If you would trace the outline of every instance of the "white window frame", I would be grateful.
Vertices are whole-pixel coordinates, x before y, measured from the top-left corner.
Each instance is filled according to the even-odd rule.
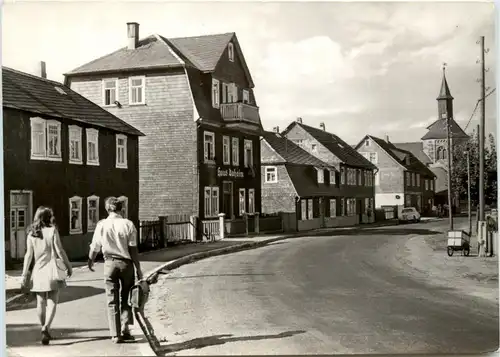
[[[232,162],[233,166],[239,166],[239,138],[234,137],[233,136],[231,140],[231,144]]]
[[[211,96],[212,98],[212,106],[217,109],[221,108],[220,107],[220,81],[214,78],[212,78]]]
[[[369,198],[365,198],[365,214],[367,213],[370,208],[370,200]]]
[[[116,106],[115,102],[120,100],[118,95],[119,91],[118,88],[119,82],[117,78],[108,78],[102,80],[102,102],[104,107],[112,107]],[[108,104],[106,104],[106,91],[112,91],[110,90],[114,90],[114,100],[112,101]],[[114,88],[106,88],[106,84],[111,82],[114,83]]]
[[[266,166],[265,169],[265,183],[276,183],[278,182],[277,171],[277,167],[275,166]],[[271,180],[268,179],[268,175],[274,175]]]
[[[369,161],[374,164],[378,164],[378,153],[374,152],[370,152],[369,155]],[[372,155],[374,159],[372,161]]]
[[[329,200],[330,210],[330,217],[336,217],[336,199],[331,199]]]
[[[116,156],[116,168],[120,168],[125,169],[128,167],[127,156],[128,152],[127,147],[128,149],[128,140],[127,136],[123,134],[116,134],[116,148],[115,152]],[[121,147],[124,147],[124,162],[119,162],[119,151]],[[120,139],[124,139],[124,145],[122,146],[118,144],[118,143]]]
[[[255,212],[255,189],[251,188],[249,189],[248,190],[248,213],[250,214],[254,214]]]
[[[73,235],[74,234],[82,234],[83,232],[82,211],[82,197],[78,196],[74,196],[69,199],[69,234]],[[79,207],[78,218],[80,224],[78,229],[72,229],[71,227],[72,215],[72,202],[76,202]]]
[[[97,196],[94,195],[87,197],[87,232],[92,232],[95,230],[97,223],[99,220],[99,206],[100,198]],[[90,211],[90,202],[92,201],[96,201],[96,220],[95,224],[91,224]]]
[[[40,117],[31,117],[30,120],[30,135],[31,141],[30,146],[30,156],[32,160],[60,161],[62,161],[61,142],[62,137],[61,134],[61,130],[62,126],[60,122],[55,120],[46,120]],[[57,126],[57,144],[56,148],[59,155],[49,155],[49,126]],[[44,151],[40,153],[35,153],[33,143],[34,145],[34,135],[33,128],[34,124],[42,125],[42,135],[40,137]]]
[[[226,165],[230,165],[231,161],[231,155],[230,140],[229,136],[223,136],[223,164]]]
[[[340,184],[344,185],[346,181],[346,169],[343,167],[341,167],[340,170]]]
[[[146,76],[131,76],[133,77],[129,77],[129,105],[144,105],[145,103],[146,89]],[[142,92],[142,94],[141,92],[142,97],[140,102],[134,102],[132,101],[133,95],[132,97],[133,89],[137,89],[135,88],[140,88]],[[140,79],[141,81],[141,85],[139,86],[132,86],[132,82],[133,80],[137,80]]]
[[[336,183],[336,178],[335,171],[333,170],[328,170],[329,174],[329,180],[330,184],[331,184],[335,185]]]
[[[245,139],[244,142],[244,167],[250,168],[253,167],[253,141],[251,140]],[[248,148],[250,152],[250,158],[251,162],[249,164],[247,157],[247,152]]]
[[[69,125],[68,127],[69,155],[69,163],[74,164],[81,164],[83,163],[82,140],[82,128],[76,125]],[[73,159],[72,154],[71,146],[72,141],[76,141],[76,148],[78,153],[78,157]]]
[[[317,174],[317,183],[320,184],[324,184],[324,169],[320,168],[316,168]]]
[[[429,180],[426,179],[424,180],[425,190],[429,190]]]
[[[242,92],[242,102],[248,104],[250,103],[250,95],[249,90],[245,89],[243,89]]]
[[[122,214],[123,218],[127,218],[128,220],[128,197],[122,195],[118,197],[118,200],[122,202]]]
[[[313,204],[313,199],[311,198],[309,199],[307,199],[307,218],[308,220],[312,220],[314,215]]]
[[[244,188],[240,188],[238,192],[239,211],[239,215],[242,216],[245,212],[246,214],[246,193]]]
[[[305,199],[301,199],[301,220],[307,220],[307,200]]]
[[[214,218],[218,217],[220,207],[219,206],[219,187],[215,186],[205,186],[204,189],[204,212],[205,218]]]
[[[422,186],[420,184],[420,174],[417,173],[416,176],[416,186],[418,187]]]
[[[229,103],[230,91],[230,85],[227,83],[221,82],[222,84],[222,97],[221,104],[225,103]]]
[[[213,132],[208,131],[204,131],[203,136],[204,157],[204,163],[210,162],[214,162],[215,160],[215,146],[216,148],[215,141],[215,133]],[[206,136],[207,136],[211,137],[212,141],[212,143],[210,143],[206,140]],[[207,150],[207,145],[211,145],[211,151]]]
[[[86,131],[86,161],[87,165],[98,166],[99,166],[99,130],[97,129],[91,128],[87,128]],[[94,144],[95,146],[95,154],[96,156],[94,160],[90,160],[90,155],[89,144]]]
[[[228,57],[230,62],[234,62],[234,44],[231,42],[229,42],[228,47]]]

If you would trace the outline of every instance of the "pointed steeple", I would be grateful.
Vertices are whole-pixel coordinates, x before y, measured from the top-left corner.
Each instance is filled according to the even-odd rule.
[[[446,78],[445,72],[446,66],[445,68],[446,64],[447,63],[443,64],[443,74],[441,87],[439,95],[437,99],[437,100],[444,99],[454,99],[451,94],[450,91]]]

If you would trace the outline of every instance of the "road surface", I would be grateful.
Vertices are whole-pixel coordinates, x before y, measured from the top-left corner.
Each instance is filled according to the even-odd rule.
[[[430,353],[477,353],[497,350],[499,337],[498,304],[465,295],[453,289],[431,285],[414,277],[394,262],[398,242],[419,235],[430,234],[444,222],[381,228],[368,233],[356,232],[343,236],[292,238],[266,247],[203,260],[175,270],[156,286],[147,313],[154,318],[155,331],[162,344],[162,354],[189,355],[271,354]]]

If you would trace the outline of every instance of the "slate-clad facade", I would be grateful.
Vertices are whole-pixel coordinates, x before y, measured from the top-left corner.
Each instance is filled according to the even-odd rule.
[[[128,23],[129,45],[101,58],[84,65],[65,75],[69,86],[127,122],[136,126],[147,135],[139,142],[140,170],[140,220],[150,220],[165,215],[188,214],[204,219],[216,218],[219,213],[225,213],[229,219],[238,219],[244,213],[260,212],[260,162],[259,136],[262,129],[258,108],[253,91],[254,84],[235,34],[231,33],[183,38],[167,38],[156,34],[139,40],[139,24]],[[114,88],[111,101],[105,94],[106,87]]]
[[[105,198],[111,196],[120,197],[125,203],[124,214],[134,222],[138,223],[138,138],[142,133],[60,83],[4,67],[2,71],[3,97],[4,184],[5,234],[6,258],[16,260],[24,257],[26,246],[26,232],[38,206],[47,206],[53,209],[63,244],[70,258],[80,258],[86,256],[94,228],[98,220],[106,216],[104,205]]]

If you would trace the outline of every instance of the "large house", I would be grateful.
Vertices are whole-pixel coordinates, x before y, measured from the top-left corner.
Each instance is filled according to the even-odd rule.
[[[188,214],[204,219],[215,219],[223,212],[229,220],[240,220],[244,213],[260,212],[261,187],[259,137],[262,130],[258,107],[253,92],[254,84],[236,35],[232,33],[180,38],[167,38],[156,34],[139,39],[139,23],[127,23],[128,45],[82,66],[66,74],[67,85],[146,134],[139,142],[140,172],[140,220],[146,220],[165,215]]]
[[[96,223],[106,216],[104,201],[107,196],[118,196],[125,202],[123,214],[134,222],[138,223],[138,138],[142,133],[64,85],[46,78],[45,65],[42,61],[40,77],[3,67],[2,72],[3,98],[3,114],[5,225],[6,258],[14,260],[22,259],[26,250],[26,233],[38,206],[47,206],[53,209],[62,241],[70,259],[86,256]]]
[[[451,94],[446,77],[445,68],[443,68],[443,74],[441,86],[439,94],[436,99],[438,103],[438,119],[427,127],[428,132],[422,137],[420,142],[394,143],[395,146],[401,149],[409,151],[423,163],[427,165],[433,172],[436,176],[435,189],[435,204],[447,204],[447,168],[448,152],[447,125],[449,119],[450,135],[450,147],[460,143],[469,139],[469,137],[458,124],[454,119],[453,102],[454,98]],[[458,207],[458,197],[454,197],[454,206]]]
[[[378,170],[375,179],[375,202],[376,208],[392,207],[396,206],[400,214],[403,207],[415,207],[420,213],[430,213],[434,204],[434,183],[435,175],[431,170],[410,152],[399,148],[390,142],[387,136],[385,140],[371,135],[367,135],[354,147],[357,151],[377,166]]]
[[[296,224],[296,229],[300,231],[318,228],[358,224],[359,220],[355,213],[352,199],[343,197],[338,178],[338,173],[335,168],[321,161],[283,136],[278,132],[264,132],[261,141],[262,207],[263,213],[292,213]]]
[[[373,184],[374,180],[374,173],[378,168],[339,137],[326,131],[324,123],[321,123],[321,129],[312,127],[303,123],[301,118],[299,118],[288,126],[282,134],[283,135],[313,156],[333,167],[338,173],[339,196],[344,197],[346,202],[345,207],[346,212],[357,217],[357,223],[364,223],[371,222],[375,219],[373,214],[375,193]]]

